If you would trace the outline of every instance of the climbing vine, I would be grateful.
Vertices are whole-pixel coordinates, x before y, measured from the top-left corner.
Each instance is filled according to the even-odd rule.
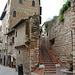
[[[47,21],[43,24],[45,25],[45,30],[48,36],[48,28],[50,25],[51,27],[53,23],[57,18],[57,16],[54,16],[53,19],[49,20],[51,21]]]
[[[60,11],[59,18],[59,23],[63,22],[64,20],[64,19],[63,15],[66,10],[71,7],[71,0],[68,0],[63,6]]]

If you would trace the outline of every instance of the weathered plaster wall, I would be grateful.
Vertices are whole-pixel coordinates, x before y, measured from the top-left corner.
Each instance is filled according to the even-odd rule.
[[[30,51],[29,50],[24,48],[25,47],[19,48],[18,49],[17,58],[16,63],[16,67],[18,71],[18,65],[21,64],[23,65],[23,71],[25,74],[29,74],[30,72]],[[20,49],[20,53],[19,51]]]

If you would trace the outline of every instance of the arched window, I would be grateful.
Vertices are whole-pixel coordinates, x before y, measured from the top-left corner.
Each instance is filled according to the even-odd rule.
[[[16,11],[13,12],[13,17],[16,17]]]
[[[22,4],[22,0],[19,0],[19,3]]]
[[[35,1],[32,1],[32,6],[35,7]]]

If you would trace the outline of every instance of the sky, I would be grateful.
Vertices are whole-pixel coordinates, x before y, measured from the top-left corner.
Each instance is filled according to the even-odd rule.
[[[42,24],[46,21],[51,19],[53,16],[58,15],[60,10],[62,7],[62,5],[67,1],[65,0],[41,0],[42,12]],[[6,3],[8,0],[0,0],[0,17],[2,13]],[[1,22],[0,20],[0,24],[1,26]]]
[[[0,17],[2,13],[6,4],[6,2],[9,0],[0,0]],[[0,20],[0,24],[1,26],[1,22]]]
[[[42,12],[42,24],[46,21],[52,19],[53,17],[54,16],[58,16],[59,14],[59,12],[63,5],[67,0],[41,0]]]

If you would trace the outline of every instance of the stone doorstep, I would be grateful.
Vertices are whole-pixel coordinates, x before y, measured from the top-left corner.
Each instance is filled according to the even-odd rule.
[[[37,74],[32,72],[31,75],[39,75],[41,74]],[[28,74],[23,74],[26,75]]]
[[[32,72],[31,75],[39,75],[41,74],[37,74]]]

